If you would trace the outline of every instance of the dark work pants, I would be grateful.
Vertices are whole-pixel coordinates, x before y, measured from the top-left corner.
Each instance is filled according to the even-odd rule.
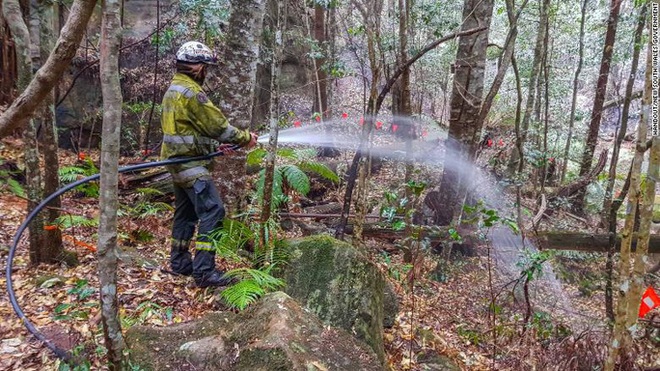
[[[219,194],[212,180],[197,179],[192,187],[181,187],[174,184],[175,208],[172,232],[172,247],[170,260],[173,271],[182,272],[190,268],[191,263],[193,277],[199,279],[215,270],[215,252],[212,248],[207,235],[215,229],[222,226],[225,210]],[[194,260],[191,259],[191,255],[188,249],[189,241],[193,238],[198,222],[199,224]]]

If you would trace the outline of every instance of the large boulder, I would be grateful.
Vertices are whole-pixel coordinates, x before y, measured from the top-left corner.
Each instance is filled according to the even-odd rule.
[[[286,292],[308,309],[317,315],[327,324],[345,329],[368,344],[378,356],[380,361],[384,363],[385,357],[383,341],[385,278],[375,265],[354,247],[329,236],[322,235],[289,241],[292,258],[284,273],[284,278],[287,283]],[[388,309],[396,311],[396,306],[388,305]],[[392,314],[387,318],[395,318]]]
[[[382,366],[371,349],[354,338],[343,330],[326,327],[316,316],[302,309],[298,303],[283,292],[275,292],[267,295],[251,308],[239,314],[229,312],[211,313],[196,321],[163,328],[136,326],[128,330],[126,338],[132,362],[147,370],[251,370],[382,370]]]

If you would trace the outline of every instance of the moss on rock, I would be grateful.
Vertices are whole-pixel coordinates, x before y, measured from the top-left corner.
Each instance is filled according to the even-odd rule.
[[[283,274],[287,285],[286,292],[318,316],[327,324],[345,329],[367,343],[378,356],[381,362],[385,361],[382,333],[384,314],[384,299],[385,279],[375,265],[352,246],[326,235],[321,235],[289,241],[292,252],[292,260]]]

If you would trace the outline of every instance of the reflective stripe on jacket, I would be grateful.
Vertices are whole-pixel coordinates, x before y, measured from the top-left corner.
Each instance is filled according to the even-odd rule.
[[[187,75],[176,73],[162,101],[162,111],[161,122],[163,133],[163,141],[161,149],[161,158],[166,159],[178,157],[192,157],[206,155],[215,151],[218,143],[232,143],[241,145],[248,143],[251,138],[248,130],[242,130],[230,125],[222,112],[210,101],[203,91],[200,85]],[[212,160],[204,160],[175,165],[171,165],[167,167],[173,177],[173,181],[177,184],[186,187],[192,185],[196,179],[209,176],[209,167]]]

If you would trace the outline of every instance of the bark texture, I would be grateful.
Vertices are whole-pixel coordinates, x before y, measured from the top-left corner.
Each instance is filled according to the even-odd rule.
[[[103,116],[100,191],[100,221],[98,233],[98,269],[100,286],[101,312],[110,370],[122,370],[122,352],[124,344],[119,317],[117,294],[117,270],[118,260],[117,245],[118,167],[121,121],[122,99],[119,76],[119,51],[122,29],[120,17],[121,0],[105,0],[103,8],[102,28],[100,52],[100,65],[101,85],[103,96]]]
[[[454,81],[450,109],[448,150],[455,156],[460,156],[463,161],[468,161],[474,156],[481,131],[479,124],[479,116],[483,98],[485,65],[488,36],[493,7],[493,0],[465,0],[464,4],[462,29],[467,30],[480,27],[487,27],[483,31],[469,35],[460,37],[456,59]],[[436,203],[442,206],[434,210],[434,222],[439,225],[448,225],[457,213],[463,198],[460,193],[460,175],[456,166],[446,163],[444,167],[442,182],[439,194],[440,198]]]
[[[27,121],[34,113],[43,99],[52,89],[57,82],[75,54],[86,28],[89,19],[96,4],[96,0],[75,0],[71,8],[69,17],[61,32],[60,36],[56,45],[45,64],[40,68],[21,94],[0,117],[0,138],[10,135],[13,130],[23,127]],[[3,0],[3,12],[8,3],[12,10],[15,7],[13,3],[19,4],[16,0]],[[24,51],[29,55],[29,49],[17,44],[16,50]],[[15,18],[14,11],[10,11],[10,16]],[[5,13],[8,23],[10,22]],[[12,34],[16,35],[12,29]]]
[[[266,0],[231,0],[232,12],[230,16],[226,44],[220,54],[219,63],[219,75],[220,83],[218,91],[220,97],[219,106],[232,125],[244,129],[257,127],[261,123],[252,123],[253,102],[255,98],[255,91],[257,72],[257,63],[259,59]],[[223,177],[229,180],[223,200],[228,211],[235,210],[243,210],[247,202],[246,191],[247,186],[245,166],[245,157],[240,154],[223,158]]]
[[[57,133],[55,126],[55,92],[50,92],[45,98],[41,109],[40,130],[42,134],[41,147],[45,164],[43,178],[43,195],[49,195],[59,189],[59,174]],[[57,8],[55,4],[49,1],[39,0],[38,5],[39,33],[39,57],[40,62],[46,61],[54,45],[55,33],[59,29],[58,25]],[[57,228],[44,231],[44,239],[43,244],[40,248],[44,250],[55,259],[63,256],[64,251],[62,241],[61,230]],[[54,208],[48,209],[47,222],[51,225],[60,215],[59,209],[61,205],[60,198],[56,198],[48,205]],[[76,256],[70,253],[71,257]]]
[[[251,116],[253,101],[260,41],[261,37],[266,0],[231,0],[232,12],[230,18],[226,45],[220,56],[220,94],[223,100],[220,104],[221,109],[233,126],[244,128],[251,128]]]

